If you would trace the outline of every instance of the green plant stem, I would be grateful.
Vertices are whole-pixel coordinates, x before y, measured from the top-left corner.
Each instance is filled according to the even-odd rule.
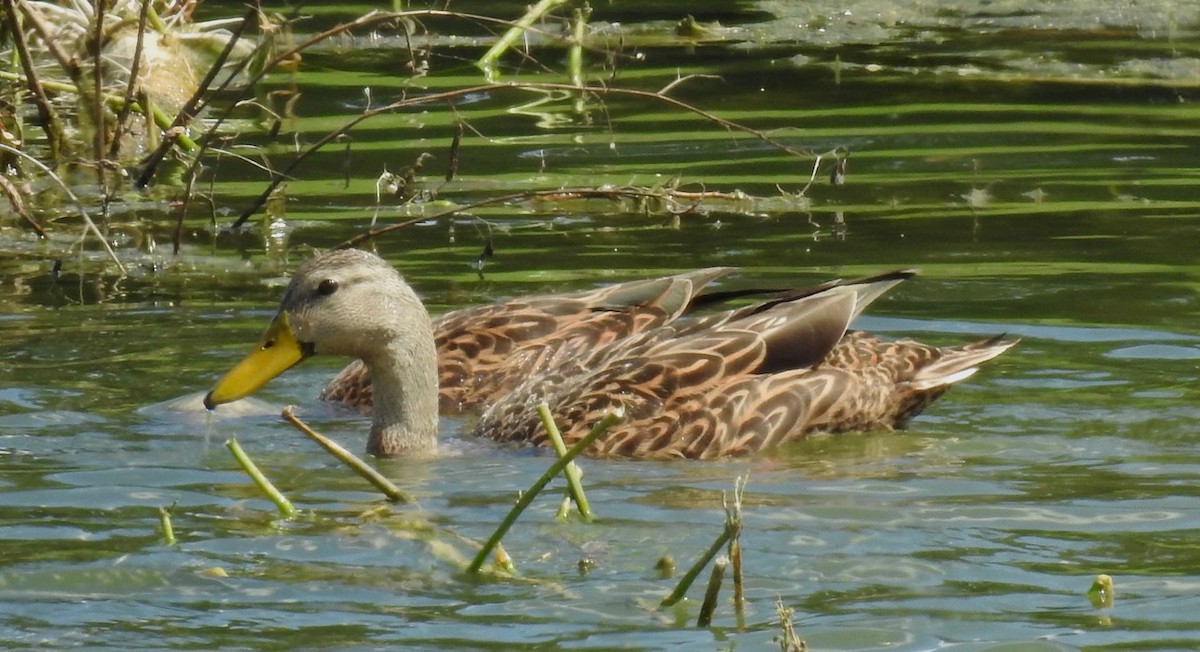
[[[593,521],[593,514],[581,484],[582,472],[577,464],[572,461],[563,470],[568,483],[568,492],[579,510],[581,517],[588,522]],[[560,458],[567,453],[567,448],[547,403],[543,401],[537,407],[537,412],[549,436],[552,446]]]
[[[174,532],[169,508],[159,507],[160,523],[164,538],[167,545],[175,545],[177,542]]]
[[[582,58],[583,42],[586,32],[587,23],[591,12],[590,5],[580,8],[576,8],[573,13],[572,25],[573,29],[571,43],[568,50],[567,65],[572,84],[579,87],[584,87],[584,79]]]
[[[328,452],[341,461],[383,493],[392,502],[414,503],[415,499],[395,486],[392,482],[362,460],[335,442],[317,432],[294,415],[294,406],[286,406],[283,411],[281,416],[295,427],[319,444]]]
[[[728,558],[722,557],[717,559],[714,563],[710,578],[697,620],[697,627],[709,627],[712,621],[712,617],[716,607],[726,567],[729,562]]]
[[[710,547],[701,557],[682,577],[671,594],[662,600],[659,606],[668,607],[679,602],[685,595],[687,591],[698,576],[708,564],[720,551],[721,547],[727,544],[734,536],[740,528],[740,524],[727,522],[722,532]]]
[[[476,63],[477,67],[481,68],[489,79],[494,77],[494,63],[501,56],[523,35],[525,31],[545,14],[556,6],[564,3],[566,0],[541,0],[515,23]]]
[[[261,490],[274,502],[281,516],[288,519],[295,514],[296,510],[289,500],[269,481],[239,445],[235,439],[230,439],[225,442],[227,447],[244,470]]]
[[[477,574],[493,549],[498,544],[520,515],[532,502],[536,495],[576,457],[585,450],[592,442],[624,416],[623,410],[612,410],[606,414],[593,428],[590,432],[581,439],[543,473],[541,477],[523,494],[474,558],[467,570],[468,574]]]
[[[745,606],[742,549],[740,538],[742,530],[742,502],[744,491],[748,476],[740,476],[735,479],[732,504],[725,503],[727,525],[731,524],[736,527],[736,531],[729,543],[728,555],[732,564],[733,582],[733,599],[736,619],[739,630],[744,630],[745,624]]]
[[[775,605],[776,609],[776,613],[779,620],[782,631],[782,636],[775,639],[780,643],[781,652],[805,652],[807,647],[804,641],[800,639],[796,632],[792,619],[794,614],[794,610],[785,606],[781,598],[777,598]]]
[[[738,628],[740,632],[745,629],[745,607],[744,582],[742,564],[742,548],[740,542],[740,532],[730,541],[729,548],[733,586],[733,598],[735,614]]]

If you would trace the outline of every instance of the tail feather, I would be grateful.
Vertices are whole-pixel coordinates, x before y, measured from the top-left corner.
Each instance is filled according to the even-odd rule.
[[[896,285],[912,277],[918,273],[916,269],[905,269],[843,282],[841,286],[854,288],[856,295],[856,303],[852,318],[859,316],[869,305]]]
[[[980,365],[1000,355],[1019,342],[1019,339],[1005,340],[1005,333],[952,350],[934,362],[920,369],[909,383],[911,388],[918,391],[930,390],[947,386],[965,379],[975,373]]]

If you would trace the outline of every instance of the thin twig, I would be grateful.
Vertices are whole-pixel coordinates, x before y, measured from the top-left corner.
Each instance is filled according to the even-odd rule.
[[[36,231],[40,238],[44,239],[47,237],[43,227],[31,216],[19,191],[7,176],[0,175],[0,190],[6,195],[13,210],[25,220]]]
[[[189,209],[195,185],[196,175],[193,168],[189,167],[188,172],[191,172],[185,178],[185,188],[179,208],[175,227],[172,237],[173,255],[178,255],[181,249],[185,218]]]
[[[0,143],[0,149],[17,155],[31,162],[49,176],[59,186],[78,209],[89,230],[98,238],[101,244],[123,275],[128,273],[115,253],[87,212],[83,204],[59,176],[39,160],[19,150]]]
[[[105,224],[107,225],[107,216],[108,194],[104,161],[105,145],[105,129],[103,93],[103,58],[101,54],[105,16],[105,2],[94,2],[94,32],[92,36],[91,50],[93,55],[91,104],[93,112],[93,127],[95,131],[93,135],[93,160],[96,167],[97,186],[103,200]]]
[[[718,80],[722,78],[718,75],[710,74],[691,74],[687,75],[679,76],[677,78],[665,86],[658,90],[658,94],[667,95],[677,87],[685,83],[694,79],[709,79]]]
[[[138,30],[133,57],[130,67],[129,77],[121,106],[116,117],[113,137],[109,151],[109,158],[116,160],[119,155],[122,137],[128,120],[137,90],[142,58],[144,49],[144,40],[150,6],[150,0],[142,0],[138,23]]]
[[[543,473],[541,477],[527,490],[523,494],[474,558],[467,570],[468,574],[477,574],[493,549],[499,544],[503,537],[541,490],[555,477],[577,456],[610,427],[623,418],[625,411],[618,409],[607,412],[588,434],[583,437]]]
[[[170,148],[175,142],[185,126],[190,123],[195,114],[202,95],[211,91],[211,84],[224,65],[245,29],[254,23],[258,13],[257,8],[249,8],[242,20],[232,32],[222,51],[213,63],[193,94],[178,112],[167,131],[166,136],[153,153],[146,158],[144,167],[135,184],[136,187],[145,187]]]
[[[286,406],[282,413],[282,417],[320,445],[327,451],[377,488],[392,502],[414,503],[415,499],[398,488],[389,480],[373,468],[335,442],[317,432],[294,415],[294,406]]]
[[[774,138],[765,132],[718,116],[686,102],[655,92],[592,85],[580,88],[570,84],[546,82],[510,82],[506,83],[492,83],[415,97],[407,97],[387,105],[366,110],[350,119],[339,128],[327,134],[303,151],[280,172],[273,176],[269,184],[230,226],[237,229],[248,220],[265,202],[279,184],[309,157],[328,144],[336,141],[358,124],[377,115],[431,103],[451,101],[466,96],[487,95],[504,90],[560,91],[571,93],[580,92],[586,94],[624,96],[655,100],[697,115],[728,130],[745,133],[791,155],[803,158],[810,158],[814,156],[811,152],[795,148]]]
[[[80,81],[80,71],[78,62],[73,58],[67,55],[60,45],[59,40],[51,35],[49,29],[31,3],[22,1],[20,4],[24,14],[51,56],[58,62],[61,69],[77,86]]]
[[[531,190],[488,198],[444,210],[431,215],[413,218],[378,229],[371,229],[332,247],[338,249],[355,247],[369,240],[397,230],[455,215],[481,207],[513,201],[527,200],[550,197],[559,198],[600,198],[615,199],[627,197],[671,199],[659,191],[636,188],[584,188],[565,188],[550,190]]]
[[[9,32],[24,74],[26,83],[36,104],[43,129],[46,134],[51,158],[55,160],[59,159],[63,142],[63,127],[47,96],[44,88],[35,70],[31,56],[20,25],[14,0],[3,0],[4,14]]]

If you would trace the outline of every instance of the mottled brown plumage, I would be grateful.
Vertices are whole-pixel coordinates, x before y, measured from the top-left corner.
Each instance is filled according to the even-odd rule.
[[[975,366],[1002,353],[1016,342],[997,337],[959,348],[937,348],[909,340],[888,342],[865,333],[851,332],[832,338],[786,331],[786,326],[814,318],[810,315],[794,315],[793,305],[783,305],[785,331],[772,333],[769,318],[733,320],[680,338],[662,334],[672,327],[661,327],[650,345],[627,345],[594,358],[555,368],[516,388],[484,414],[475,434],[502,441],[519,441],[546,446],[546,437],[532,409],[538,398],[547,400],[568,442],[579,439],[606,409],[623,404],[628,416],[593,445],[592,454],[637,458],[681,458],[717,459],[771,448],[814,432],[889,430],[902,427],[953,384],[974,372]],[[816,364],[792,356],[804,345],[812,355],[824,352]],[[828,302],[817,309],[826,317],[840,307]]]
[[[496,401],[525,379],[570,359],[605,348],[632,335],[674,321],[694,305],[702,288],[730,272],[731,268],[711,268],[669,277],[629,282],[588,292],[525,298],[494,304],[470,307],[446,313],[433,322],[438,355],[439,403],[443,413],[477,410]],[[358,407],[370,407],[374,401],[369,372],[359,359],[342,370],[323,390],[321,399]]]
[[[545,435],[534,409],[539,401],[547,400],[568,442],[579,439],[608,408],[623,405],[628,417],[594,444],[590,454],[634,458],[714,458],[752,453],[811,433],[900,428],[946,390],[1016,343],[999,337],[956,348],[938,348],[907,340],[887,342],[863,333],[846,331],[850,321],[877,297],[913,273],[904,271],[848,282],[833,281],[806,289],[778,294],[752,305],[700,317],[688,314],[698,305],[726,298],[721,292],[703,292],[706,285],[730,272],[726,269],[708,269],[666,278],[626,283],[582,294],[530,298],[450,312],[434,322],[440,406],[443,412],[485,409],[474,434],[498,440],[546,445]],[[322,393],[323,398],[367,408],[374,401],[369,374],[360,361],[344,369]],[[385,455],[397,453],[375,445],[372,452]],[[377,274],[396,273],[373,263]],[[313,264],[311,274],[320,272],[323,265]]]

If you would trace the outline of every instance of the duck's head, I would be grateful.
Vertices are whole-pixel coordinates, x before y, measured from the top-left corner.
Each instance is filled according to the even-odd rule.
[[[237,400],[256,391],[272,379],[312,355],[344,355],[362,359],[369,364],[387,357],[404,357],[407,351],[405,342],[414,339],[432,339],[427,312],[416,294],[387,262],[368,252],[348,249],[327,252],[308,261],[300,267],[286,289],[277,314],[255,348],[219,381],[204,399],[207,409]]]

